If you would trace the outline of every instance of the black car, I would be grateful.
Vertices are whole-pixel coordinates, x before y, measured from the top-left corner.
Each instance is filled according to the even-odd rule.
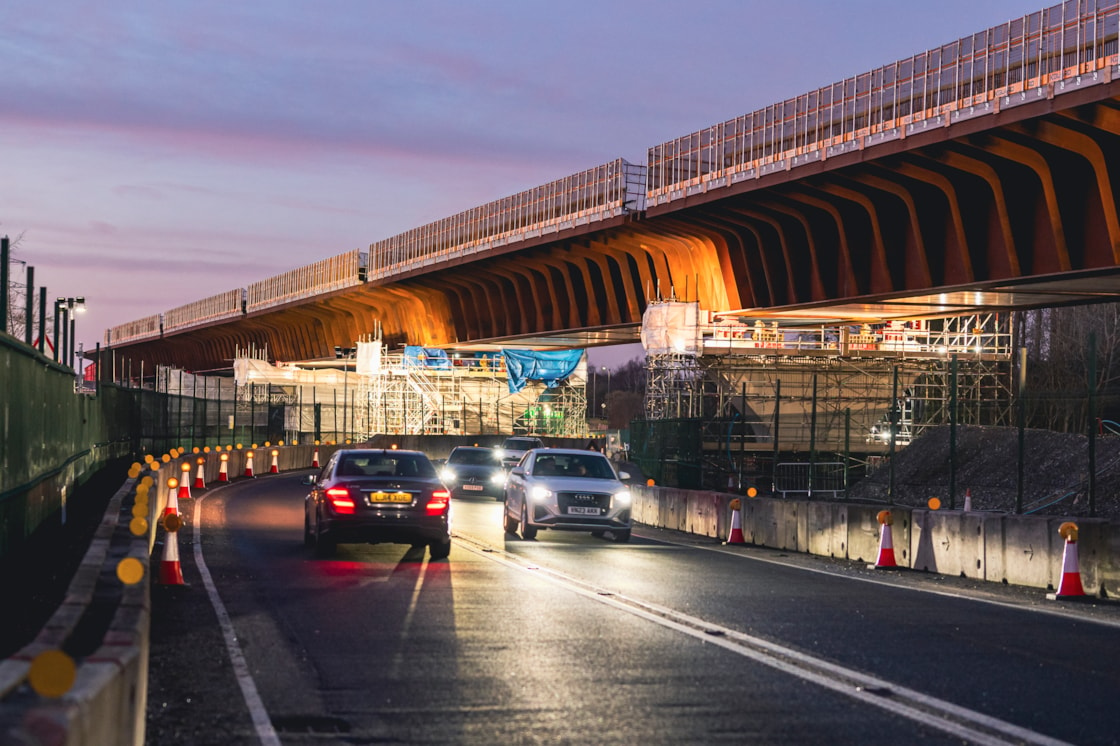
[[[453,497],[477,495],[485,495],[499,499],[503,498],[506,475],[501,463],[500,453],[497,449],[473,446],[458,446],[452,450],[440,474],[444,483],[450,490]]]
[[[313,487],[305,499],[304,541],[321,557],[332,555],[338,543],[403,543],[418,546],[428,545],[431,559],[445,559],[450,553],[450,492],[440,480],[434,466],[424,453],[416,451],[373,449],[348,449],[335,452],[319,474],[309,476],[305,482]]]

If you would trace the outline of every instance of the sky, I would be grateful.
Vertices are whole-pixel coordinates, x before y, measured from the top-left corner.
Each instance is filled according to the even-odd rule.
[[[18,241],[14,257],[35,267],[35,284],[48,287],[48,297],[84,296],[87,311],[78,318],[76,339],[88,349],[104,339],[104,330],[370,244],[444,217],[621,157],[644,164],[646,148],[1038,10],[1044,6],[1018,0],[680,0],[449,1],[295,0],[101,0],[4,0],[0,12],[0,231]],[[594,352],[591,363],[616,364],[640,354],[640,346]]]

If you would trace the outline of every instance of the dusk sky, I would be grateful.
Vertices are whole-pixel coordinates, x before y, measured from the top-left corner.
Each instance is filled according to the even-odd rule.
[[[480,0],[476,2],[333,0],[105,2],[6,0],[0,11],[0,236],[21,237],[14,256],[36,267],[36,285],[47,285],[49,296],[85,296],[88,310],[78,321],[78,340],[91,349],[106,328],[156,313],[369,244],[463,210],[621,157],[642,164],[650,146],[1041,9],[1041,4],[1011,0],[849,0],[593,1]]]

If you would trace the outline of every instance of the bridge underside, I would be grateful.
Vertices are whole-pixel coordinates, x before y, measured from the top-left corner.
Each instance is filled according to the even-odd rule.
[[[1115,300],[1120,296],[1120,217],[1113,180],[1120,177],[1120,84],[1110,82],[883,144],[694,195],[585,229],[511,245],[493,254],[443,264],[305,301],[115,349],[116,364],[177,364],[197,371],[228,367],[237,347],[267,347],[273,360],[309,360],[333,357],[333,351],[379,329],[387,345],[571,347],[635,342],[646,304],[662,297],[696,301],[707,311],[750,317],[863,321],[961,315],[978,309],[995,310]]]

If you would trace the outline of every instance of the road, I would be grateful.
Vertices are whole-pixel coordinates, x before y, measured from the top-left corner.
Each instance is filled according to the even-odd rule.
[[[179,541],[188,588],[154,587],[148,742],[164,744],[480,743],[716,743],[795,744],[850,743],[1116,743],[1120,721],[1120,605],[1047,602],[1043,592],[900,571],[876,571],[851,563],[719,543],[641,527],[625,546],[581,534],[543,531],[533,543],[502,532],[499,503],[484,499],[456,501],[453,514],[454,546],[448,561],[431,562],[402,545],[343,546],[331,560],[314,560],[302,544],[302,487],[297,476],[283,475],[232,484],[181,506],[189,519]]]

